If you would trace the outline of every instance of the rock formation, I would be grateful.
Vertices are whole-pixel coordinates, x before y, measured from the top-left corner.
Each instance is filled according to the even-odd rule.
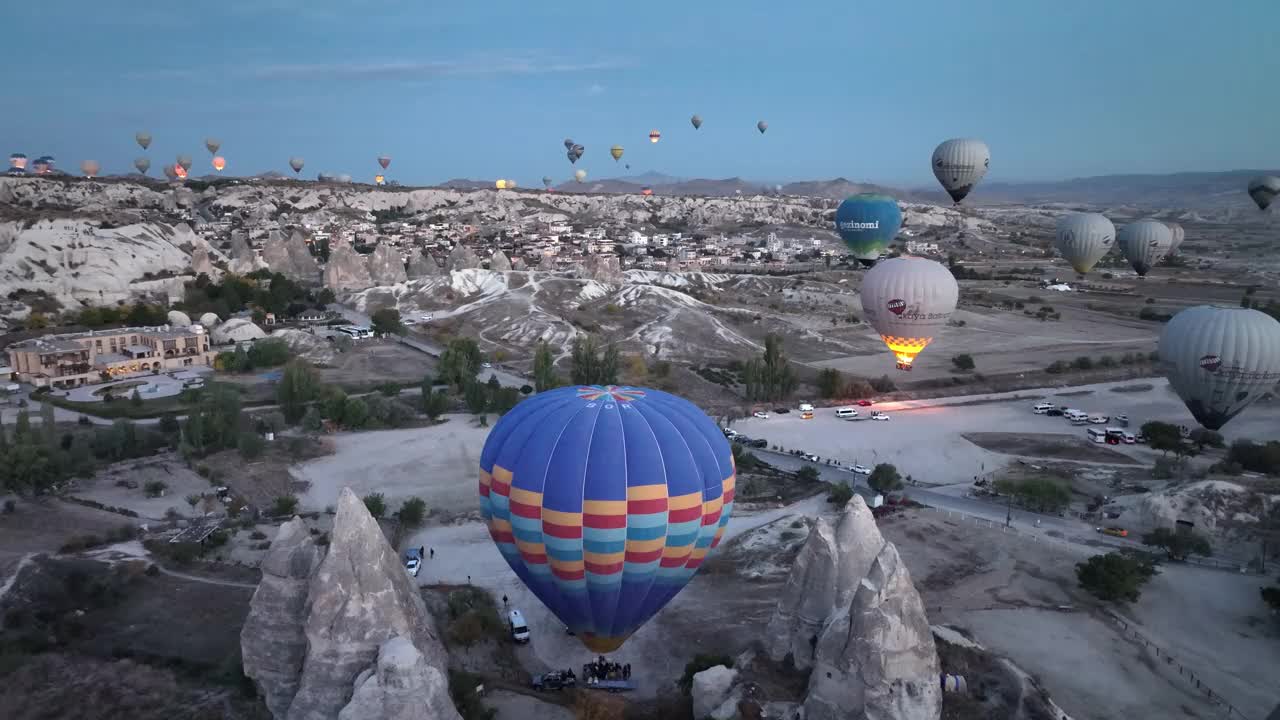
[[[941,712],[940,667],[930,627],[921,600],[894,545],[885,541],[862,497],[855,495],[845,508],[834,530],[820,519],[795,564],[785,592],[770,623],[767,644],[771,656],[791,654],[799,666],[803,658],[810,659],[813,669],[804,703],[805,720],[937,720]],[[832,609],[815,638],[811,633],[813,618],[829,602]]]
[[[191,266],[193,273],[197,276],[205,273],[210,279],[217,279],[218,272],[213,263],[206,248],[202,247],[197,247],[192,251],[191,258]]]
[[[619,282],[622,277],[619,258],[615,256],[609,256],[595,254],[587,256],[582,265],[581,276],[604,282]]]
[[[357,677],[350,702],[338,713],[338,720],[416,720],[424,717],[424,699],[430,697],[433,688],[447,687],[448,680],[441,668],[430,665],[422,653],[404,636],[396,636],[385,642],[379,649],[375,667],[367,669]]]
[[[513,269],[512,263],[504,252],[500,250],[495,250],[491,257],[489,264],[489,269],[495,271],[507,271]]]
[[[527,269],[527,265],[523,257],[518,256],[511,261],[512,269],[518,271],[523,271]]]
[[[376,246],[374,251],[367,259],[368,272],[373,286],[390,286],[405,282],[408,279],[403,261],[398,250],[385,242],[381,242]]]
[[[407,277],[410,279],[419,279],[439,276],[443,272],[433,257],[415,249],[410,256],[407,269]]]
[[[357,290],[367,289],[373,285],[365,258],[355,251],[349,243],[337,239],[331,245],[330,257],[324,272],[324,285],[336,291]]]
[[[251,603],[251,611],[242,629],[241,638],[244,674],[256,681],[273,716],[285,719],[298,688],[307,647],[304,629],[305,608],[312,577],[319,564],[321,551],[313,542],[302,519],[296,517],[281,526],[261,565],[262,577]]]
[[[789,655],[795,666],[802,670],[811,667],[817,638],[834,611],[849,604],[858,585],[885,544],[862,497],[855,497],[844,509],[834,528],[820,516],[794,563],[787,583],[766,631],[765,647],[773,661],[782,661]]]
[[[737,716],[737,700],[740,700],[740,693],[735,693],[735,682],[738,676],[738,672],[723,665],[717,665],[695,674],[692,680],[691,693],[693,704],[693,717],[697,720],[702,720],[709,717],[726,720]]]
[[[678,259],[674,258],[669,258],[666,264],[666,271],[670,273],[678,273],[682,271],[682,267]]]
[[[460,243],[453,248],[448,257],[445,264],[445,268],[450,271],[478,268],[480,267],[480,263],[479,259],[471,249]]]
[[[277,231],[272,231],[262,248],[261,258],[273,272],[277,272],[299,282],[314,283],[318,277],[318,266],[308,250],[301,234],[295,231],[287,240]]]

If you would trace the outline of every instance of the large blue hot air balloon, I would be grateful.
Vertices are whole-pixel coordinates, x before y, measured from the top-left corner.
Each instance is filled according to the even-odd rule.
[[[837,231],[854,256],[864,265],[871,266],[895,238],[902,224],[902,213],[895,199],[886,195],[873,193],[865,193],[851,196],[843,201],[837,209],[835,219]]]
[[[481,454],[479,487],[482,513],[493,539],[509,565],[538,598],[593,652],[612,652],[678,593],[721,539],[734,502],[735,469],[730,446],[712,419],[688,401],[660,391],[622,386],[572,386],[540,393],[516,406],[491,430]]]

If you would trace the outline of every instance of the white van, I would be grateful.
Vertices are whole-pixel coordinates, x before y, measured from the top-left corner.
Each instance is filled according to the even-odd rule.
[[[858,412],[856,409],[848,407],[843,407],[836,410],[835,414],[838,419],[854,419],[858,417]]]
[[[508,622],[511,635],[514,642],[523,644],[529,642],[530,637],[530,633],[520,610],[511,610],[508,615]]]
[[[1082,424],[1087,424],[1089,420],[1088,414],[1082,411],[1073,409],[1064,413],[1064,416],[1073,424],[1079,425]]]
[[[812,404],[808,403],[801,403],[799,406],[799,411],[803,413],[804,412],[813,412],[814,408]]]
[[[1100,444],[1106,443],[1107,431],[1094,427],[1092,427],[1087,429],[1086,433],[1088,438],[1093,442]]]
[[[1046,414],[1049,410],[1054,408],[1055,404],[1046,402],[1042,402],[1033,406],[1033,413],[1038,414]]]

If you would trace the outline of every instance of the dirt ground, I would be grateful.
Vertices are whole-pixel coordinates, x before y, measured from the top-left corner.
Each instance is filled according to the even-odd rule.
[[[325,436],[313,439],[297,436],[282,436],[267,445],[264,453],[253,461],[245,461],[237,450],[227,450],[212,454],[196,462],[197,472],[203,466],[208,468],[212,480],[231,489],[235,495],[242,498],[255,507],[268,509],[277,497],[292,495],[303,496],[306,486],[291,474],[294,463],[325,457],[333,452],[333,439]],[[335,504],[337,496],[336,492],[327,504]],[[324,505],[309,509],[322,510]]]
[[[1100,445],[1076,434],[1024,433],[964,433],[963,437],[984,449],[1004,454],[1030,457],[1116,464],[1139,464],[1137,460],[1123,453],[1115,451],[1104,445]]]
[[[136,524],[138,519],[46,497],[34,499],[16,499],[14,512],[0,514],[0,586],[1,588],[23,556],[35,553],[53,553],[74,537],[86,535],[103,535],[122,526]]]
[[[355,344],[350,351],[336,354],[331,365],[318,369],[322,381],[352,388],[371,387],[386,381],[405,382],[420,382],[426,375],[435,373],[436,362],[431,356],[394,342],[381,340],[371,340]]]
[[[210,482],[190,469],[175,455],[168,454],[116,463],[98,473],[90,480],[77,480],[79,487],[72,490],[72,495],[113,507],[121,507],[138,513],[140,522],[163,519],[170,510],[185,518],[200,515],[205,511],[198,503],[194,508],[184,500],[189,495],[204,495],[212,493]],[[149,499],[144,492],[147,482],[162,481],[168,486],[163,495]],[[116,484],[123,482],[135,485],[131,487]]]

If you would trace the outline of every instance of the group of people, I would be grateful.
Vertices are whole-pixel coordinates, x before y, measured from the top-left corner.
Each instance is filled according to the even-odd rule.
[[[602,654],[594,661],[583,665],[583,672],[586,682],[590,684],[603,680],[629,680],[631,672],[630,663],[622,664],[610,662]]]

